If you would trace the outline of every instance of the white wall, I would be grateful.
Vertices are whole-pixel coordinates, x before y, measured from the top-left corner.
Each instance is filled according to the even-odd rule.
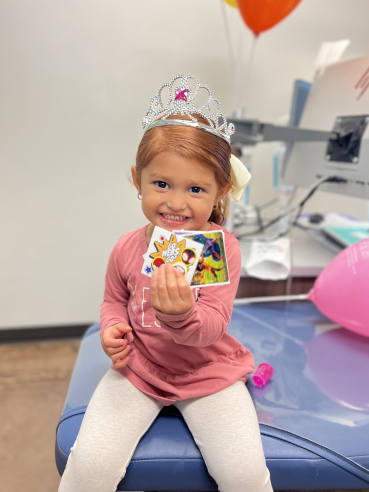
[[[122,0],[3,0],[0,5],[0,104],[1,108],[0,175],[1,244],[0,263],[0,328],[38,326],[91,322],[98,319],[108,255],[120,235],[145,224],[135,190],[128,180],[129,167],[133,164],[138,143],[142,135],[141,122],[150,100],[160,85],[179,73],[195,74],[220,99],[225,115],[232,112],[233,84],[221,15],[220,0]],[[368,54],[368,27],[369,4],[367,0],[303,0],[297,9],[282,23],[261,36],[258,42],[247,104],[247,116],[272,122],[289,110],[292,86],[295,78],[312,79],[314,58],[321,42],[345,38],[353,39],[345,59]],[[273,195],[271,161],[274,143],[256,148],[253,169],[252,202],[263,202]],[[340,210],[365,219],[366,202],[318,192],[306,210]],[[243,25],[236,10],[227,7],[236,44],[242,28],[245,41],[244,59],[239,62],[245,64],[253,36]]]

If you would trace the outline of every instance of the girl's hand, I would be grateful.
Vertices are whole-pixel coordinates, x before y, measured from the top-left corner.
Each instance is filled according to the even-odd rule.
[[[164,264],[154,270],[151,280],[151,301],[154,308],[159,311],[169,314],[180,314],[189,310],[193,304],[193,298],[191,290],[183,275],[178,269],[174,269],[171,263]]]
[[[103,333],[101,337],[101,341],[102,347],[107,356],[111,359],[115,368],[122,368],[127,365],[129,358],[127,355],[131,347],[127,343],[127,339],[123,339],[124,335],[132,331],[131,327],[124,323],[118,323],[106,329]]]

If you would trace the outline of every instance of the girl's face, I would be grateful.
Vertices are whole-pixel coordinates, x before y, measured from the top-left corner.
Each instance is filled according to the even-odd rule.
[[[142,195],[142,208],[145,215],[152,224],[168,230],[180,229],[191,230],[209,230],[208,220],[213,207],[221,197],[226,195],[227,191],[219,197],[218,188],[213,171],[207,166],[195,162],[175,153],[163,152],[154,157],[150,163],[141,171],[140,180],[134,167],[132,167],[132,173],[135,186]]]

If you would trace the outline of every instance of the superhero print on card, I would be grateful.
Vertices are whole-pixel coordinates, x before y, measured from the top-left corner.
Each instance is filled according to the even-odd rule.
[[[230,282],[229,274],[224,241],[224,235],[222,230],[208,232],[198,231],[173,231],[177,236],[192,240],[204,246],[200,256],[191,284],[194,287],[199,287],[229,284]]]
[[[164,264],[171,263],[173,267],[181,271],[189,285],[190,285],[198,264],[203,247],[203,243],[195,242],[188,238],[180,237],[177,238],[176,234],[161,228],[155,226],[147,252],[144,256],[144,263],[141,273],[147,276],[151,277],[154,270]]]

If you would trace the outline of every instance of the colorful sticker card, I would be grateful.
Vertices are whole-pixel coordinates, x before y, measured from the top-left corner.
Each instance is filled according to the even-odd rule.
[[[222,285],[230,283],[228,267],[226,255],[223,230],[209,232],[197,231],[172,231],[179,237],[181,236],[187,239],[190,239],[204,246],[191,283],[191,287],[201,287],[215,285]]]
[[[203,249],[203,244],[200,242],[196,242],[186,237],[177,237],[175,233],[166,230],[155,226],[147,252],[144,256],[144,263],[141,273],[147,276],[151,277],[155,268],[167,263],[172,263],[174,268],[180,269],[189,285],[190,285]]]

